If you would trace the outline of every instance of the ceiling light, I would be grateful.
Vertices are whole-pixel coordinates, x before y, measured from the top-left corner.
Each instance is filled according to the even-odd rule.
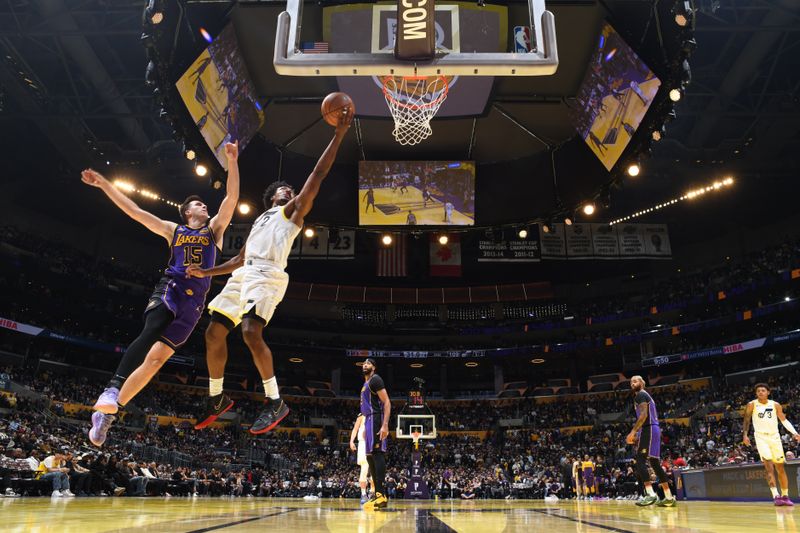
[[[570,226],[571,226],[573,222],[571,218],[569,217],[565,217],[564,222],[565,225]]]
[[[201,35],[206,42],[211,43],[213,39],[212,38],[208,31],[201,27],[199,31]]]
[[[195,167],[195,171],[197,175],[201,177],[206,176],[208,172],[208,169],[205,165],[201,164],[197,164]]]
[[[245,215],[249,214],[251,210],[251,207],[246,203],[240,203],[238,207],[240,214]]]
[[[293,363],[299,363],[303,362],[303,359],[298,357],[293,357],[289,358],[289,361]]]
[[[681,90],[677,88],[674,88],[669,91],[669,96],[670,100],[674,102],[678,102],[681,98],[682,94]]]
[[[386,246],[390,246],[392,244],[393,240],[391,235],[389,234],[384,234],[381,239],[382,244]]]
[[[541,364],[545,362],[545,359],[541,358],[535,358],[531,360],[531,363],[536,364]]]
[[[195,150],[189,149],[185,151],[185,157],[189,160],[194,160],[196,156]]]
[[[654,141],[658,142],[659,141],[663,138],[663,133],[659,130],[654,130],[651,135],[653,140]]]
[[[519,230],[518,235],[520,239],[524,239],[527,238],[528,234],[528,233],[527,229],[524,228]]]
[[[423,363],[411,363],[410,366],[412,368],[421,368],[424,366]]]
[[[478,366],[478,363],[476,362],[466,362],[465,365],[466,367],[473,368]]]
[[[543,224],[542,227],[542,232],[546,234],[550,233],[551,231],[551,227],[547,224]]]
[[[592,215],[595,211],[595,206],[590,203],[583,206],[583,213],[588,216]]]
[[[308,227],[304,230],[304,234],[306,238],[310,238],[314,237],[315,233],[315,231],[312,227]]]
[[[439,244],[445,246],[443,245],[447,245],[449,241],[449,239],[447,235],[441,235],[438,240]]]
[[[632,177],[635,177],[639,175],[641,170],[639,164],[637,163],[631,163],[627,168],[627,174]]]

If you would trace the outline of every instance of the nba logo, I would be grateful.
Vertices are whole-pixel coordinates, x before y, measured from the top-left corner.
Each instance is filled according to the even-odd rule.
[[[514,26],[514,53],[526,53],[530,52],[530,27],[526,26]]]

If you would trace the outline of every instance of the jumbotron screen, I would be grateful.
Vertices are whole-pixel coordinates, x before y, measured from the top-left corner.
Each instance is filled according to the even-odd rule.
[[[264,121],[264,115],[256,96],[256,92],[239,49],[233,27],[230,23],[209,45],[176,82],[176,86],[193,120],[207,144],[223,167],[227,170],[227,161],[224,151],[225,143],[238,140],[240,153],[261,127]]]
[[[475,183],[475,163],[470,161],[360,161],[359,166],[359,224],[377,226],[422,225],[446,225],[469,226],[474,225]]]
[[[577,95],[578,108],[571,111],[571,118],[579,134],[608,170],[612,169],[638,128],[659,89],[661,82],[607,22],[599,35],[595,51]]]

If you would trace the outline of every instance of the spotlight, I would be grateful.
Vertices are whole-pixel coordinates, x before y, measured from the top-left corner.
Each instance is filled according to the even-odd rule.
[[[791,297],[789,296],[785,296],[784,301],[787,302],[791,301]]]
[[[251,210],[251,207],[246,203],[240,203],[238,207],[240,214],[245,215],[249,214]]]
[[[565,216],[564,223],[565,225],[570,226],[573,224],[573,220],[568,216],[566,218]]]
[[[145,9],[145,16],[152,24],[157,25],[164,21],[164,14],[163,7],[159,0],[150,0],[147,5]]]
[[[675,88],[674,88],[669,91],[669,96],[670,100],[674,102],[677,102],[681,99],[682,95],[681,89]]]
[[[520,239],[526,239],[528,235],[528,233],[527,229],[523,228],[519,230],[518,235]]]
[[[661,127],[653,130],[651,134],[652,140],[657,142],[663,139],[665,135],[665,127],[663,124]]]
[[[390,246],[392,244],[393,240],[391,235],[389,234],[384,234],[381,239],[382,244],[386,246]]]
[[[588,216],[592,215],[595,211],[595,205],[590,203],[583,206],[583,213]]]
[[[627,168],[627,174],[632,177],[635,177],[639,175],[641,170],[639,164],[637,163],[631,163]]]
[[[196,155],[195,151],[191,149],[187,149],[185,153],[185,157],[190,161],[195,159]]]
[[[211,43],[213,39],[206,29],[201,27],[199,31],[201,35],[206,42]]]
[[[211,186],[214,190],[218,190],[222,188],[223,184],[223,182],[219,179],[212,179],[210,184]]]
[[[692,21],[694,12],[689,1],[687,0],[680,0],[675,5],[672,10],[676,24],[681,27],[686,27],[690,25]]]
[[[449,241],[449,239],[447,235],[441,235],[438,240],[439,244],[442,245],[447,245]]]
[[[206,176],[208,172],[208,168],[204,165],[199,163],[195,165],[195,172],[198,176],[202,177]]]
[[[726,177],[722,182],[723,185],[729,186],[733,184],[734,180],[732,177]]]
[[[315,231],[312,227],[308,227],[304,230],[304,234],[306,238],[310,238],[314,237],[315,233]]]

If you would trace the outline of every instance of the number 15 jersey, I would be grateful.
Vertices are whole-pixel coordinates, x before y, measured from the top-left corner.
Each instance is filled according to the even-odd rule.
[[[245,260],[264,261],[276,264],[284,270],[287,266],[289,257],[294,240],[302,229],[291,221],[285,214],[285,206],[276,206],[262,213],[254,222],[246,243],[246,255]]]

